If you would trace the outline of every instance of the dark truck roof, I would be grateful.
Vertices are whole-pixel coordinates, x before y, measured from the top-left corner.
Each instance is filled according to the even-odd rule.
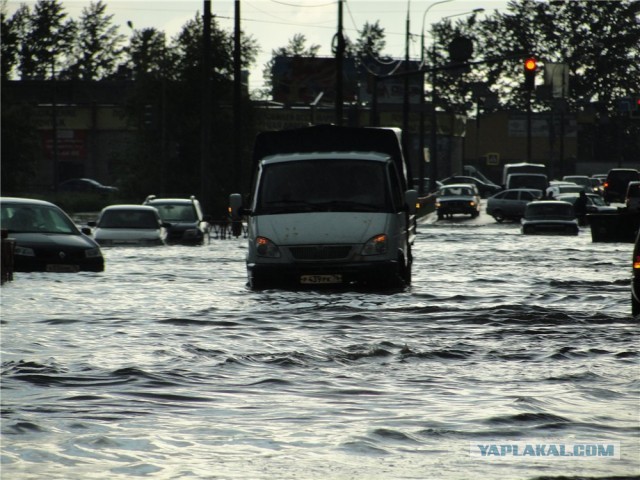
[[[376,152],[390,155],[402,179],[404,189],[412,188],[412,178],[410,167],[405,160],[402,146],[401,129],[388,127],[347,127],[332,125],[317,125],[313,126],[284,130],[262,132],[257,135],[253,152],[253,173],[255,174],[258,162],[264,158],[271,155],[293,153],[332,152]]]

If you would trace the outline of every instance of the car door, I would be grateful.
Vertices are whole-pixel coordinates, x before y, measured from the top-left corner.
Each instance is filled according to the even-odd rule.
[[[519,195],[518,200],[516,203],[517,215],[523,216],[527,204],[532,201],[536,199],[536,198],[532,192],[524,190],[518,192]]]
[[[519,216],[521,215],[519,206],[520,202],[519,197],[519,192],[514,190],[510,191],[506,191],[504,194],[500,203],[500,207],[504,213],[504,215],[508,217]]]

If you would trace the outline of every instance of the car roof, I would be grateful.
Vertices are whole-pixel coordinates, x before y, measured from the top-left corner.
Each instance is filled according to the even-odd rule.
[[[538,201],[531,202],[527,205],[535,204],[539,205],[540,204],[567,204],[571,205],[570,202],[559,200],[536,200]]]
[[[155,207],[147,205],[125,204],[117,204],[115,205],[110,205],[104,208],[103,211],[110,210],[125,210],[152,211],[157,211]]]
[[[390,156],[382,153],[374,152],[362,152],[358,151],[340,152],[320,152],[298,153],[286,153],[270,155],[265,157],[260,160],[262,164],[266,165],[268,164],[295,161],[332,160],[363,160],[386,161],[391,160]]]
[[[53,206],[59,208],[58,206],[50,202],[38,199],[25,198],[19,197],[0,197],[0,203],[11,203],[27,205]]]
[[[190,204],[195,201],[197,201],[196,199],[182,198],[154,198],[156,199],[145,200],[145,204],[153,205],[154,204]]]

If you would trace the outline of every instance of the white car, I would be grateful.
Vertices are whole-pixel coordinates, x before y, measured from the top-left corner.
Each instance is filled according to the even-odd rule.
[[[93,238],[102,246],[129,245],[142,245],[146,246],[165,245],[167,236],[167,228],[171,224],[163,223],[156,208],[150,206],[121,204],[105,207],[100,214],[97,222],[88,222],[89,226],[94,227]]]
[[[441,186],[437,193],[436,204],[436,211],[439,221],[447,216],[450,218],[455,214],[469,214],[473,218],[477,217],[480,213],[480,196],[477,187],[472,184],[453,184]]]
[[[586,191],[584,187],[573,182],[563,181],[551,181],[549,186],[546,190],[546,195],[551,198],[555,198],[557,195],[569,193],[578,193],[582,191]]]

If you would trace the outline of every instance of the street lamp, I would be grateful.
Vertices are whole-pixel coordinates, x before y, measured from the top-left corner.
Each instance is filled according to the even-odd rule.
[[[421,77],[420,113],[419,130],[419,182],[418,191],[420,196],[424,196],[424,172],[425,167],[424,146],[424,108],[425,104],[424,97],[424,72]],[[430,11],[429,10],[437,5],[451,2],[452,0],[441,0],[430,5],[423,13],[421,33],[421,61],[420,68],[423,70],[425,58],[425,40],[424,31],[426,14]],[[435,184],[435,178],[432,163],[432,168],[430,184],[430,189],[432,189]],[[433,150],[433,145],[430,152],[431,154]],[[432,161],[433,156],[430,155]]]
[[[436,43],[434,38],[433,45],[433,63],[431,71],[432,97],[430,147],[430,162],[431,166],[430,179],[430,189],[435,189],[438,172],[437,163],[437,138],[436,93],[435,80],[436,72],[435,68],[436,58]],[[423,191],[424,165],[424,140],[423,136],[424,128],[424,91],[421,96],[420,129],[420,134],[419,138],[422,161],[420,165],[421,178],[420,193]],[[429,6],[425,11],[423,15],[421,38],[421,68],[424,69],[425,58],[424,31],[424,26],[426,15],[431,8],[439,4],[446,3],[453,0],[442,0]],[[477,8],[470,11],[447,16],[440,18],[443,20],[453,17],[483,12],[485,8]],[[424,73],[423,75],[423,87],[424,85]]]

